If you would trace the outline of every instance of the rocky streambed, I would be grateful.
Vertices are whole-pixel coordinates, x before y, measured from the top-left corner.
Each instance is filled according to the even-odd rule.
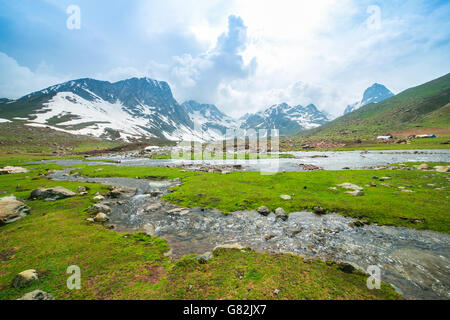
[[[273,213],[264,216],[256,212],[246,211],[225,215],[216,210],[206,210],[199,208],[179,208],[162,200],[161,197],[168,192],[170,187],[180,183],[171,181],[154,181],[125,178],[92,178],[68,175],[70,169],[53,173],[49,177],[56,180],[63,180],[100,183],[129,189],[113,199],[106,199],[100,203],[111,208],[108,225],[119,232],[143,232],[166,239],[172,249],[171,256],[175,259],[191,253],[202,254],[211,250],[218,245],[236,243],[260,251],[295,253],[306,257],[349,263],[364,271],[373,264],[381,268],[381,280],[392,284],[400,294],[409,299],[450,299],[450,235],[406,228],[371,225],[355,226],[354,220],[337,214],[319,215],[308,212],[291,213],[286,221],[276,218]]]

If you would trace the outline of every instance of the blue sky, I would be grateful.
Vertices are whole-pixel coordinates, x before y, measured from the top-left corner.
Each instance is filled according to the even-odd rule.
[[[317,0],[313,1],[287,0],[272,1],[256,0],[170,0],[163,1],[143,0],[94,1],[78,0],[0,0],[0,97],[17,98],[29,92],[75,78],[91,77],[103,80],[115,81],[135,76],[145,76],[169,82],[178,101],[193,99],[206,103],[213,103],[226,112],[234,116],[263,109],[274,103],[306,104],[313,103],[335,116],[342,113],[346,105],[360,99],[365,88],[376,82],[384,84],[395,93],[443,75],[450,71],[450,1],[391,1]],[[81,29],[71,31],[65,26],[69,15],[66,11],[69,5],[78,5],[81,11]]]

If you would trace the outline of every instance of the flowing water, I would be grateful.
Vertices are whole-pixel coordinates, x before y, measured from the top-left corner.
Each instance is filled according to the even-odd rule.
[[[216,210],[203,210],[199,208],[172,210],[177,207],[161,200],[161,196],[167,193],[169,187],[174,186],[177,182],[121,178],[97,178],[77,177],[66,175],[71,170],[63,170],[50,175],[51,179],[101,183],[109,185],[131,188],[136,191],[120,199],[110,199],[103,202],[112,208],[110,224],[119,232],[143,232],[163,238],[168,242],[172,250],[171,256],[176,259],[191,253],[201,254],[213,250],[215,246],[222,244],[235,243],[261,251],[293,253],[308,257],[351,263],[360,269],[365,271],[369,265],[378,265],[382,271],[382,281],[390,283],[406,298],[415,299],[450,299],[450,236],[442,233],[405,228],[371,225],[352,227],[348,224],[355,220],[334,214],[320,216],[309,212],[290,213],[288,221],[279,220],[272,214],[266,217],[254,212],[247,211],[224,215]]]
[[[67,166],[82,164],[112,164],[104,161],[116,161],[121,162],[113,164],[118,166],[159,166],[182,165],[194,164],[195,165],[242,165],[245,171],[303,171],[299,164],[310,164],[318,166],[327,170],[340,170],[346,167],[353,169],[359,169],[371,166],[383,166],[391,163],[410,162],[442,162],[449,161],[450,157],[450,149],[440,149],[438,150],[370,151],[328,151],[322,152],[310,151],[288,152],[296,157],[295,159],[277,159],[245,160],[187,160],[183,159],[157,160],[145,158],[136,153],[131,153],[123,155],[111,155],[89,158],[101,162],[88,162],[80,160],[44,160],[43,163],[54,163]]]

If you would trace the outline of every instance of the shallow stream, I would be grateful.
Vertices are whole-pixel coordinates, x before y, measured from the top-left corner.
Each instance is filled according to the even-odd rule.
[[[450,235],[407,228],[371,225],[353,227],[348,225],[355,220],[335,214],[318,215],[308,212],[291,213],[287,221],[276,219],[273,213],[266,217],[254,212],[246,211],[225,215],[215,210],[179,208],[161,200],[161,196],[167,193],[169,188],[177,183],[170,181],[154,181],[126,178],[92,178],[68,175],[70,168],[50,175],[51,179],[87,182],[93,182],[134,189],[133,193],[118,199],[108,199],[103,202],[111,207],[110,223],[119,232],[143,232],[163,238],[168,242],[172,250],[171,256],[176,259],[191,253],[202,254],[221,244],[235,243],[252,248],[257,251],[288,252],[308,257],[350,263],[362,270],[366,270],[369,265],[378,265],[382,271],[382,281],[390,283],[405,297],[411,299],[450,299]]]

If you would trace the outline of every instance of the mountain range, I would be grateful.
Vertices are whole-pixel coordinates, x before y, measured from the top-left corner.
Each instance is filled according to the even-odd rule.
[[[288,134],[298,131],[318,127],[328,121],[327,115],[319,110],[313,105],[292,107],[284,103],[272,106],[266,110],[255,114],[249,114],[240,119],[233,119],[222,112],[213,104],[202,104],[192,100],[179,104],[175,99],[168,83],[147,78],[133,78],[112,83],[86,78],[65,82],[27,95],[16,100],[0,99],[0,118],[25,122],[27,126],[46,127],[65,132],[111,139],[121,139],[127,141],[138,140],[147,137],[156,137],[171,140],[193,140],[208,141],[220,139],[225,135],[227,129],[280,129],[280,134]]]
[[[274,105],[264,111],[244,116],[241,120],[244,120],[240,127],[243,129],[279,129],[281,135],[286,135],[303,130],[319,127],[323,124],[329,121],[327,115],[323,112],[318,110],[316,106],[312,104],[305,107],[300,105],[296,106],[291,106],[285,103]]]

